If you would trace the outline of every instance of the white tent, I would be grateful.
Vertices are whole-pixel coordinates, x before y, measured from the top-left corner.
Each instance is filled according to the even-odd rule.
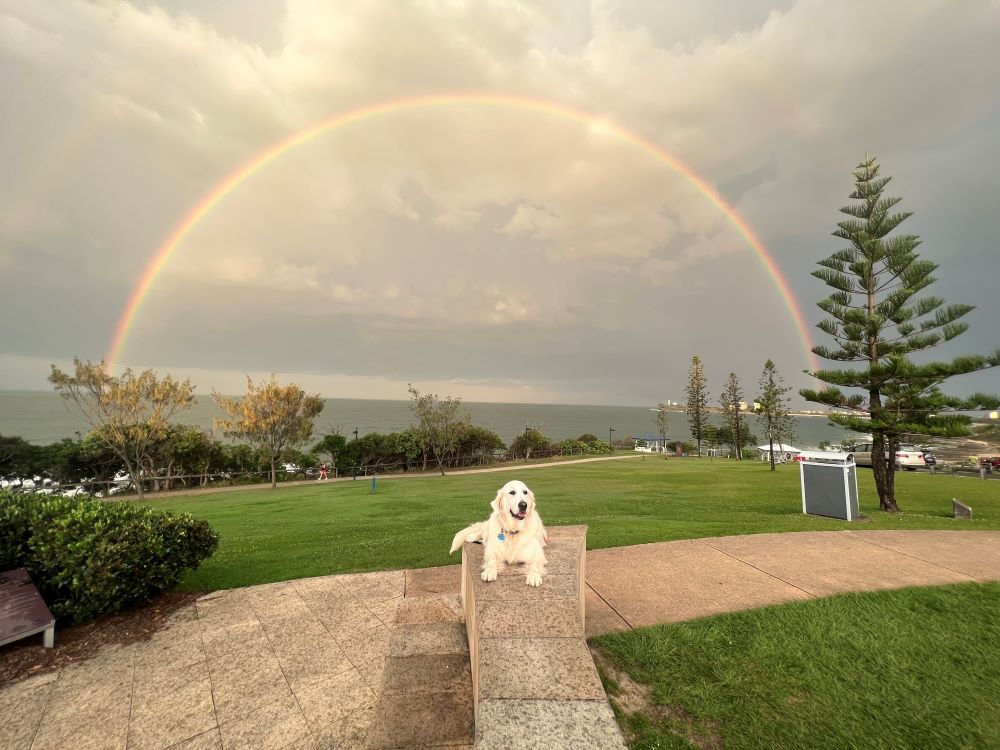
[[[802,453],[802,449],[776,441],[774,444],[774,452],[775,461],[782,462],[789,461],[793,461],[798,455]],[[757,447],[760,461],[770,461],[770,444],[765,444]]]

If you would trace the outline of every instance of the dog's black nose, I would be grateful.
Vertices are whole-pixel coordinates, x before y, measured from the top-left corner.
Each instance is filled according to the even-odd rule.
[[[527,507],[527,502],[525,501],[521,501],[518,503],[518,507],[521,512],[526,511]]]

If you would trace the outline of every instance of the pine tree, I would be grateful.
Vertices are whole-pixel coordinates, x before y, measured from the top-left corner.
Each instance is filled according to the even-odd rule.
[[[861,368],[815,371],[812,376],[831,385],[823,390],[806,389],[799,392],[808,400],[852,412],[831,415],[832,421],[849,429],[873,435],[872,464],[881,509],[899,511],[894,492],[893,456],[902,436],[911,433],[935,436],[967,434],[967,422],[954,411],[993,408],[1000,400],[996,395],[976,394],[964,399],[945,396],[938,387],[950,377],[1000,365],[1000,349],[989,356],[962,356],[950,362],[913,363],[909,356],[955,338],[968,328],[959,320],[974,308],[967,305],[948,305],[939,297],[917,295],[935,281],[936,263],[918,258],[919,236],[906,234],[890,235],[911,213],[889,213],[901,199],[882,195],[890,177],[880,177],[877,159],[866,156],[854,171],[855,189],[849,198],[859,202],[840,209],[851,218],[839,222],[834,235],[850,244],[819,263],[823,268],[812,273],[835,290],[817,304],[829,317],[817,326],[836,341],[837,348],[815,347],[812,352],[834,362],[857,363]],[[863,393],[845,394],[841,388],[857,389]]]
[[[666,438],[668,430],[668,416],[667,405],[663,403],[659,403],[657,407],[656,423],[664,458],[666,458]]]
[[[720,400],[724,420],[728,431],[731,436],[734,453],[737,460],[742,460],[744,431],[742,427],[741,403],[743,399],[743,392],[736,374],[731,372],[725,385]]]
[[[692,438],[697,442],[698,456],[701,457],[701,449],[706,426],[708,422],[708,392],[701,361],[698,356],[693,356],[689,371],[689,381],[686,388],[687,406],[687,416]]]
[[[774,448],[774,442],[776,438],[781,442],[789,441],[789,437],[786,433],[790,431],[791,421],[787,404],[788,400],[785,394],[791,391],[791,387],[784,387],[782,378],[773,362],[768,358],[759,381],[760,393],[757,398],[757,407],[756,412],[768,439],[770,455],[770,470],[775,471]]]

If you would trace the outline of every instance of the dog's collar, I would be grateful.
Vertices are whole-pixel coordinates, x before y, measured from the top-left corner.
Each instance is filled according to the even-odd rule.
[[[519,534],[521,530],[507,530],[501,527],[501,530],[497,537],[499,541],[504,541],[507,535],[512,536]]]

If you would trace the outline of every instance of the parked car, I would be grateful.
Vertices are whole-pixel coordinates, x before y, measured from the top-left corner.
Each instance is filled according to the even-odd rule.
[[[872,467],[872,462],[871,455],[872,447],[872,443],[860,443],[851,447],[848,452],[854,455],[855,464],[858,466],[863,466]]]
[[[895,465],[897,470],[904,469],[908,471],[916,471],[918,467],[925,467],[924,454],[918,447],[911,445],[899,445],[895,453]]]
[[[1000,471],[1000,456],[993,456],[989,457],[980,457],[980,465],[993,470],[994,471]]]
[[[926,465],[923,458],[924,454],[921,450],[911,445],[900,445],[895,454],[894,464],[897,470],[903,469],[914,471],[918,468]],[[872,443],[860,443],[855,445],[848,451],[854,455],[856,466],[872,467]]]

